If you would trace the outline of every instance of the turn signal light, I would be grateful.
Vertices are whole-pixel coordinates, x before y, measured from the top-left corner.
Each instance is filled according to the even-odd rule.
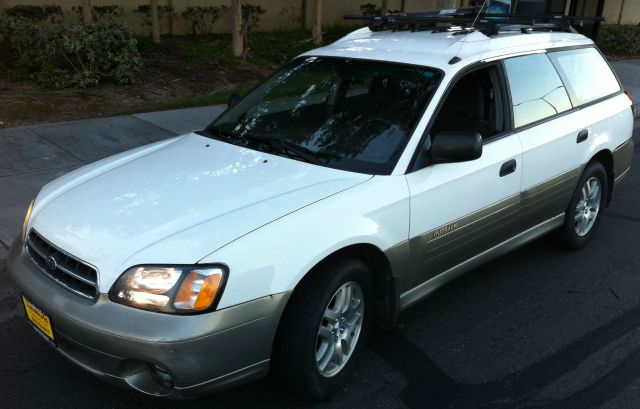
[[[189,273],[182,283],[176,295],[174,303],[174,308],[182,310],[200,310],[207,309],[212,303],[219,289],[222,278],[222,271],[217,272],[215,271],[209,275],[205,275],[198,271],[193,271]]]

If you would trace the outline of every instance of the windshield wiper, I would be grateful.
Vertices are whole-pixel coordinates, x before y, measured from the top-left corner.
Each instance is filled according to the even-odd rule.
[[[329,159],[330,155],[318,152],[314,152],[306,148],[282,139],[265,137],[253,134],[245,134],[242,136],[237,135],[229,131],[224,130],[221,125],[208,128],[200,132],[207,136],[226,141],[231,141],[235,144],[242,143],[246,144],[251,143],[262,146],[266,146],[274,153],[283,154],[291,158],[296,158],[312,164],[321,164],[321,156]]]
[[[276,152],[284,154],[291,158],[297,158],[309,163],[316,164],[320,164],[321,160],[316,153],[304,147],[300,146],[288,141],[276,138],[263,137],[256,135],[246,134],[241,138],[254,143],[268,146]]]
[[[208,127],[201,131],[196,131],[195,133],[215,139],[226,141],[231,140],[238,137],[231,132],[223,130],[221,126],[219,125],[214,127]]]

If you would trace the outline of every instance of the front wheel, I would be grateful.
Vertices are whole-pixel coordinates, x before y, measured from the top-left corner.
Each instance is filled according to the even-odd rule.
[[[605,169],[601,163],[597,162],[593,162],[584,171],[565,214],[565,223],[562,229],[563,240],[567,247],[571,249],[579,249],[585,246],[592,236],[600,221],[609,190],[607,174]]]
[[[323,264],[312,271],[311,276],[296,289],[282,319],[280,330],[274,346],[273,372],[279,382],[296,394],[322,400],[330,398],[337,389],[345,385],[350,375],[355,357],[366,338],[372,320],[373,304],[373,292],[370,269],[359,259],[341,259]]]

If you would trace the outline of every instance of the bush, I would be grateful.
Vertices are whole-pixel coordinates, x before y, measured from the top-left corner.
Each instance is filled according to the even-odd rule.
[[[127,26],[115,20],[88,24],[77,24],[67,25],[57,24],[44,27],[33,22],[18,18],[2,18],[0,22],[0,32],[5,38],[14,57],[12,67],[17,77],[24,79],[31,79],[46,87],[57,88],[95,86],[107,78],[121,85],[134,82],[142,69],[142,61],[138,51],[136,41]]]
[[[92,16],[94,21],[110,20],[114,19],[118,19],[124,15],[124,11],[122,7],[118,5],[107,5],[103,6],[92,6]],[[72,11],[77,13],[82,21],[83,6],[72,7]]]
[[[151,9],[150,5],[146,4],[147,5],[140,5],[133,11],[140,14],[142,18],[143,25],[149,29],[150,29],[152,24],[151,19]],[[158,20],[161,21],[165,18],[167,18],[174,15],[174,11],[173,7],[169,6],[158,6]]]
[[[191,24],[192,34],[207,34],[212,32],[214,24],[224,15],[229,11],[228,7],[224,5],[220,6],[199,7],[188,7],[182,14],[184,19]]]
[[[291,6],[289,7],[284,7],[279,11],[278,15],[285,17],[289,21],[291,22],[293,28],[297,29],[301,29],[302,24],[302,20],[301,7]]]
[[[19,18],[28,20],[34,22],[44,22],[48,20],[52,22],[58,21],[64,14],[62,8],[57,5],[52,5],[19,5],[6,9],[4,12],[7,17]]]
[[[266,10],[260,6],[252,4],[247,3],[242,5],[242,17],[244,30],[248,33],[251,33],[257,26],[260,19],[262,15],[266,13]]]
[[[360,9],[363,15],[368,17],[381,15],[382,11],[381,7],[379,7],[376,5],[371,3],[368,3],[360,5]]]
[[[606,54],[622,55],[627,57],[640,55],[640,25],[636,26],[632,25],[604,25],[601,27],[598,44]]]
[[[262,15],[266,13],[266,10],[260,6],[252,4],[244,4],[241,6],[242,16],[242,28],[243,34],[245,55],[244,58],[246,58],[250,50],[249,45],[249,39],[254,29],[257,28],[258,23]]]

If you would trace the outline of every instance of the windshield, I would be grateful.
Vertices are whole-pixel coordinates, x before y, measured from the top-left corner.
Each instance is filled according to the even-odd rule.
[[[322,57],[303,57],[293,61],[267,80],[236,105],[224,113],[207,128],[207,135],[235,144],[339,169],[371,174],[390,174],[439,82],[441,77],[440,71],[430,68],[393,63],[363,60]]]

